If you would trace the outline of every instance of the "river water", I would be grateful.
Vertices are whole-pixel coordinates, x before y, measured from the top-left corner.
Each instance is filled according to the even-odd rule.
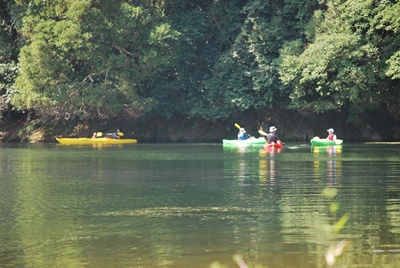
[[[336,263],[336,267],[400,267],[400,144],[346,144],[341,147],[313,148],[305,143],[290,144],[280,152],[267,152],[260,146],[251,146],[246,148],[224,147],[220,144],[140,144],[113,146],[64,146],[57,144],[0,144],[0,267],[226,267],[239,267],[236,257],[240,256],[249,267],[327,267],[327,259]],[[333,248],[340,249],[340,245],[344,245],[342,256],[332,256]]]

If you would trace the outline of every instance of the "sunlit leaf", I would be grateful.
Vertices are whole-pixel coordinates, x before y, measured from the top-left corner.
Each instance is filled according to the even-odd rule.
[[[322,192],[322,196],[325,198],[332,199],[337,195],[338,191],[336,188],[326,187],[328,188],[325,188]]]
[[[337,233],[342,229],[347,222],[350,217],[350,215],[348,214],[346,214],[342,216],[341,219],[334,224],[333,229],[334,232]]]

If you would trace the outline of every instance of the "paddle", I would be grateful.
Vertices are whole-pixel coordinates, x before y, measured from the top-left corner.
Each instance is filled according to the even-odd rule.
[[[259,134],[264,135],[262,136],[267,136],[268,134],[262,130],[260,130],[262,129],[258,130]]]

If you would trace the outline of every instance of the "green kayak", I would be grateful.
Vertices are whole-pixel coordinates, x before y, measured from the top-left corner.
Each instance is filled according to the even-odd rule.
[[[264,137],[255,138],[253,137],[246,140],[233,140],[223,139],[223,145],[226,146],[237,146],[250,145],[254,145],[265,144],[266,141]]]
[[[314,137],[314,138],[310,140],[312,146],[330,146],[341,145],[343,144],[343,140],[339,139],[336,139],[335,141],[324,139],[322,139],[318,137]]]

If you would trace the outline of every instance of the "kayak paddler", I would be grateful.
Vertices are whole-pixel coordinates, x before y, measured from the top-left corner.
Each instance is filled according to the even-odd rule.
[[[326,140],[330,140],[335,141],[337,138],[336,134],[334,133],[334,129],[332,128],[330,128],[326,131],[328,132],[328,136],[327,136]]]
[[[238,140],[247,140],[249,137],[245,129],[244,128],[240,128],[238,134]]]
[[[267,136],[266,137],[268,144],[274,143],[278,143],[278,141],[280,141],[277,135],[276,134],[277,128],[275,126],[271,126],[269,129],[269,132]]]

